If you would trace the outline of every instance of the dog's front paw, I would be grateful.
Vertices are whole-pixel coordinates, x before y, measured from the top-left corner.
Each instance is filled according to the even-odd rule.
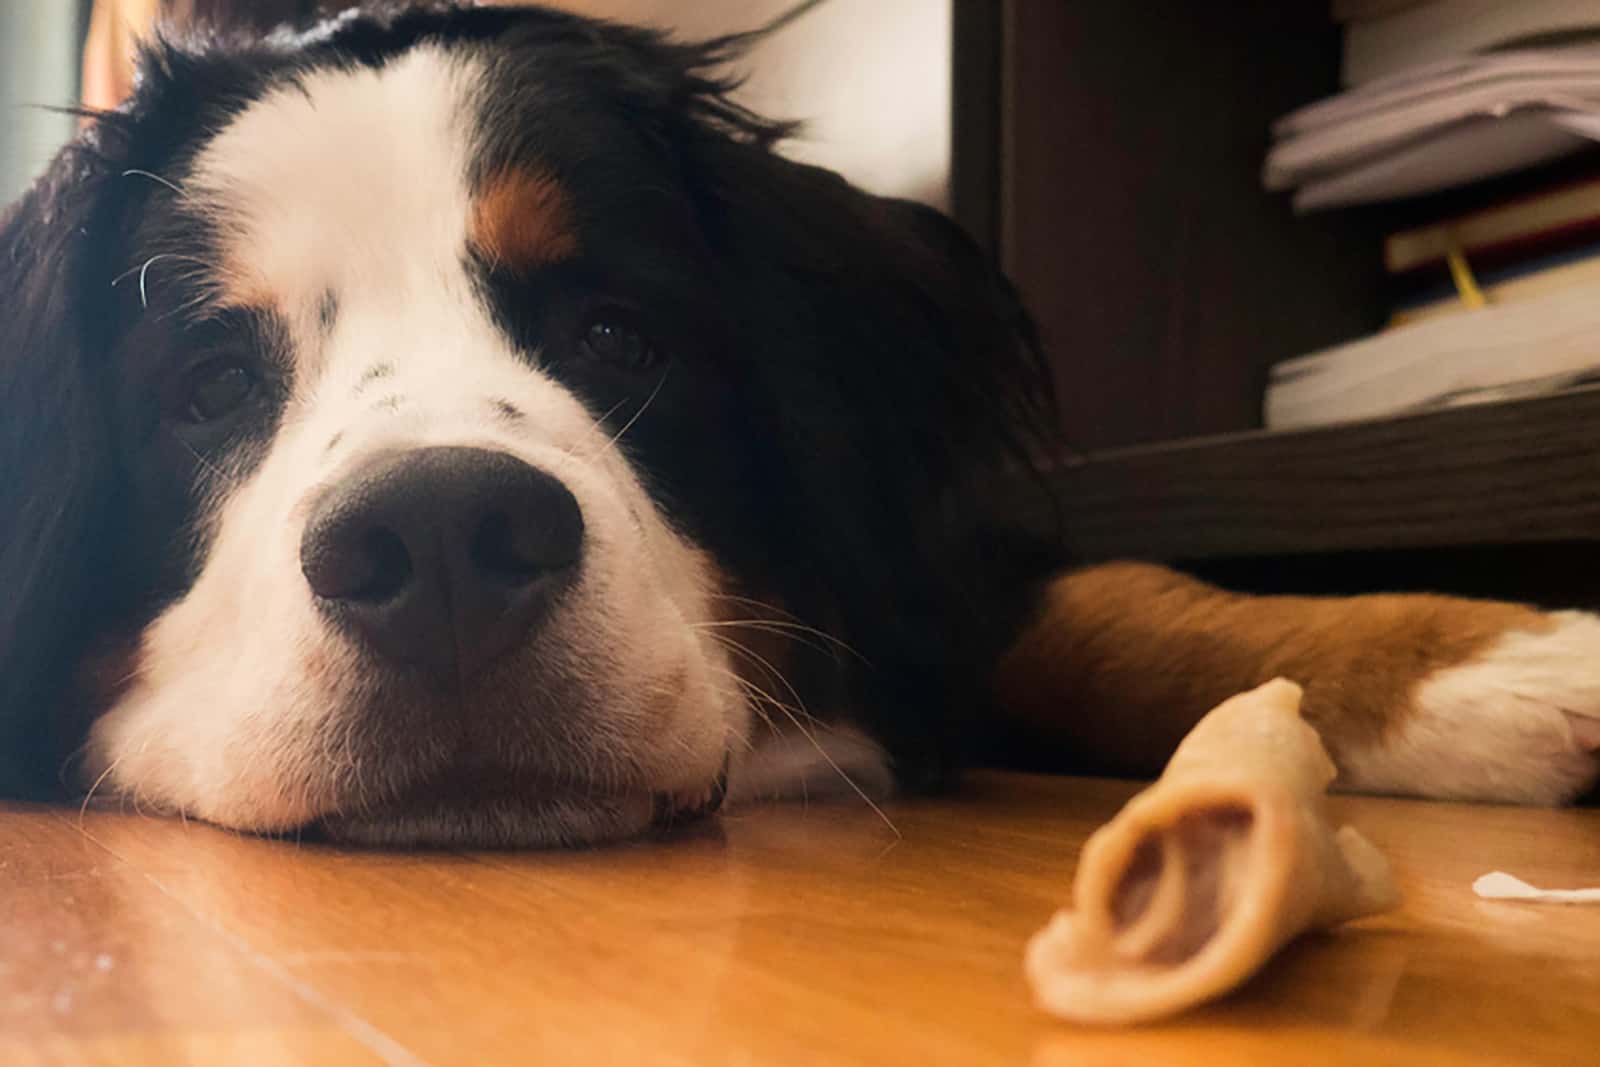
[[[1391,723],[1379,742],[1346,753],[1341,761],[1340,787],[1365,792],[1413,794],[1441,798],[1544,804],[1565,803],[1587,790],[1600,775],[1600,617],[1576,611],[1546,615],[1547,626],[1509,632],[1463,663],[1434,670],[1413,690],[1409,711]]]

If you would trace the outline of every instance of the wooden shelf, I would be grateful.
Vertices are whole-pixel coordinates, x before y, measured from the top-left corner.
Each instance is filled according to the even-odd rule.
[[[1600,387],[1586,387],[1557,394],[1300,431],[1244,433],[1102,452],[1053,473],[1065,503],[1067,545],[1086,560],[1121,558],[1180,560],[1482,544],[1600,541]]]

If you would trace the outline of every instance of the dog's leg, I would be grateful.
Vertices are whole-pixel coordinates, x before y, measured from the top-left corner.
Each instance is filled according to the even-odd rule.
[[[1600,616],[1576,612],[1546,613],[1511,604],[1431,596],[1381,595],[1347,598],[1257,597],[1233,594],[1156,566],[1120,562],[1062,575],[1045,590],[1034,618],[1002,660],[996,678],[997,703],[1008,722],[1027,736],[1108,771],[1152,775],[1199,716],[1224,699],[1280,675],[1305,686],[1304,716],[1319,730],[1340,771],[1340,787],[1358,791],[1530,803],[1564,803],[1588,788],[1600,772]]]

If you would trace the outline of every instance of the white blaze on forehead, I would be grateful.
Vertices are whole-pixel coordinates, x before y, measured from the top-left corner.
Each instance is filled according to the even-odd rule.
[[[472,122],[470,101],[483,72],[470,57],[435,46],[421,46],[381,66],[311,71],[267,93],[231,121],[199,155],[185,191],[218,230],[226,301],[267,304],[290,312],[330,291],[342,298],[362,292],[382,293],[389,302],[456,280],[467,233]]]

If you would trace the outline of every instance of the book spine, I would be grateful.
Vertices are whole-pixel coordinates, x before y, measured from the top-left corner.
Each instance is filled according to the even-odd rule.
[[[1595,183],[1589,192],[1593,202],[1580,207],[1573,205],[1555,224],[1515,233],[1509,220],[1487,225],[1475,222],[1471,217],[1443,222],[1431,227],[1394,234],[1384,240],[1384,261],[1388,273],[1398,276],[1439,269],[1454,246],[1486,267],[1503,265],[1520,258],[1551,253],[1591,242],[1600,234],[1600,183]]]

